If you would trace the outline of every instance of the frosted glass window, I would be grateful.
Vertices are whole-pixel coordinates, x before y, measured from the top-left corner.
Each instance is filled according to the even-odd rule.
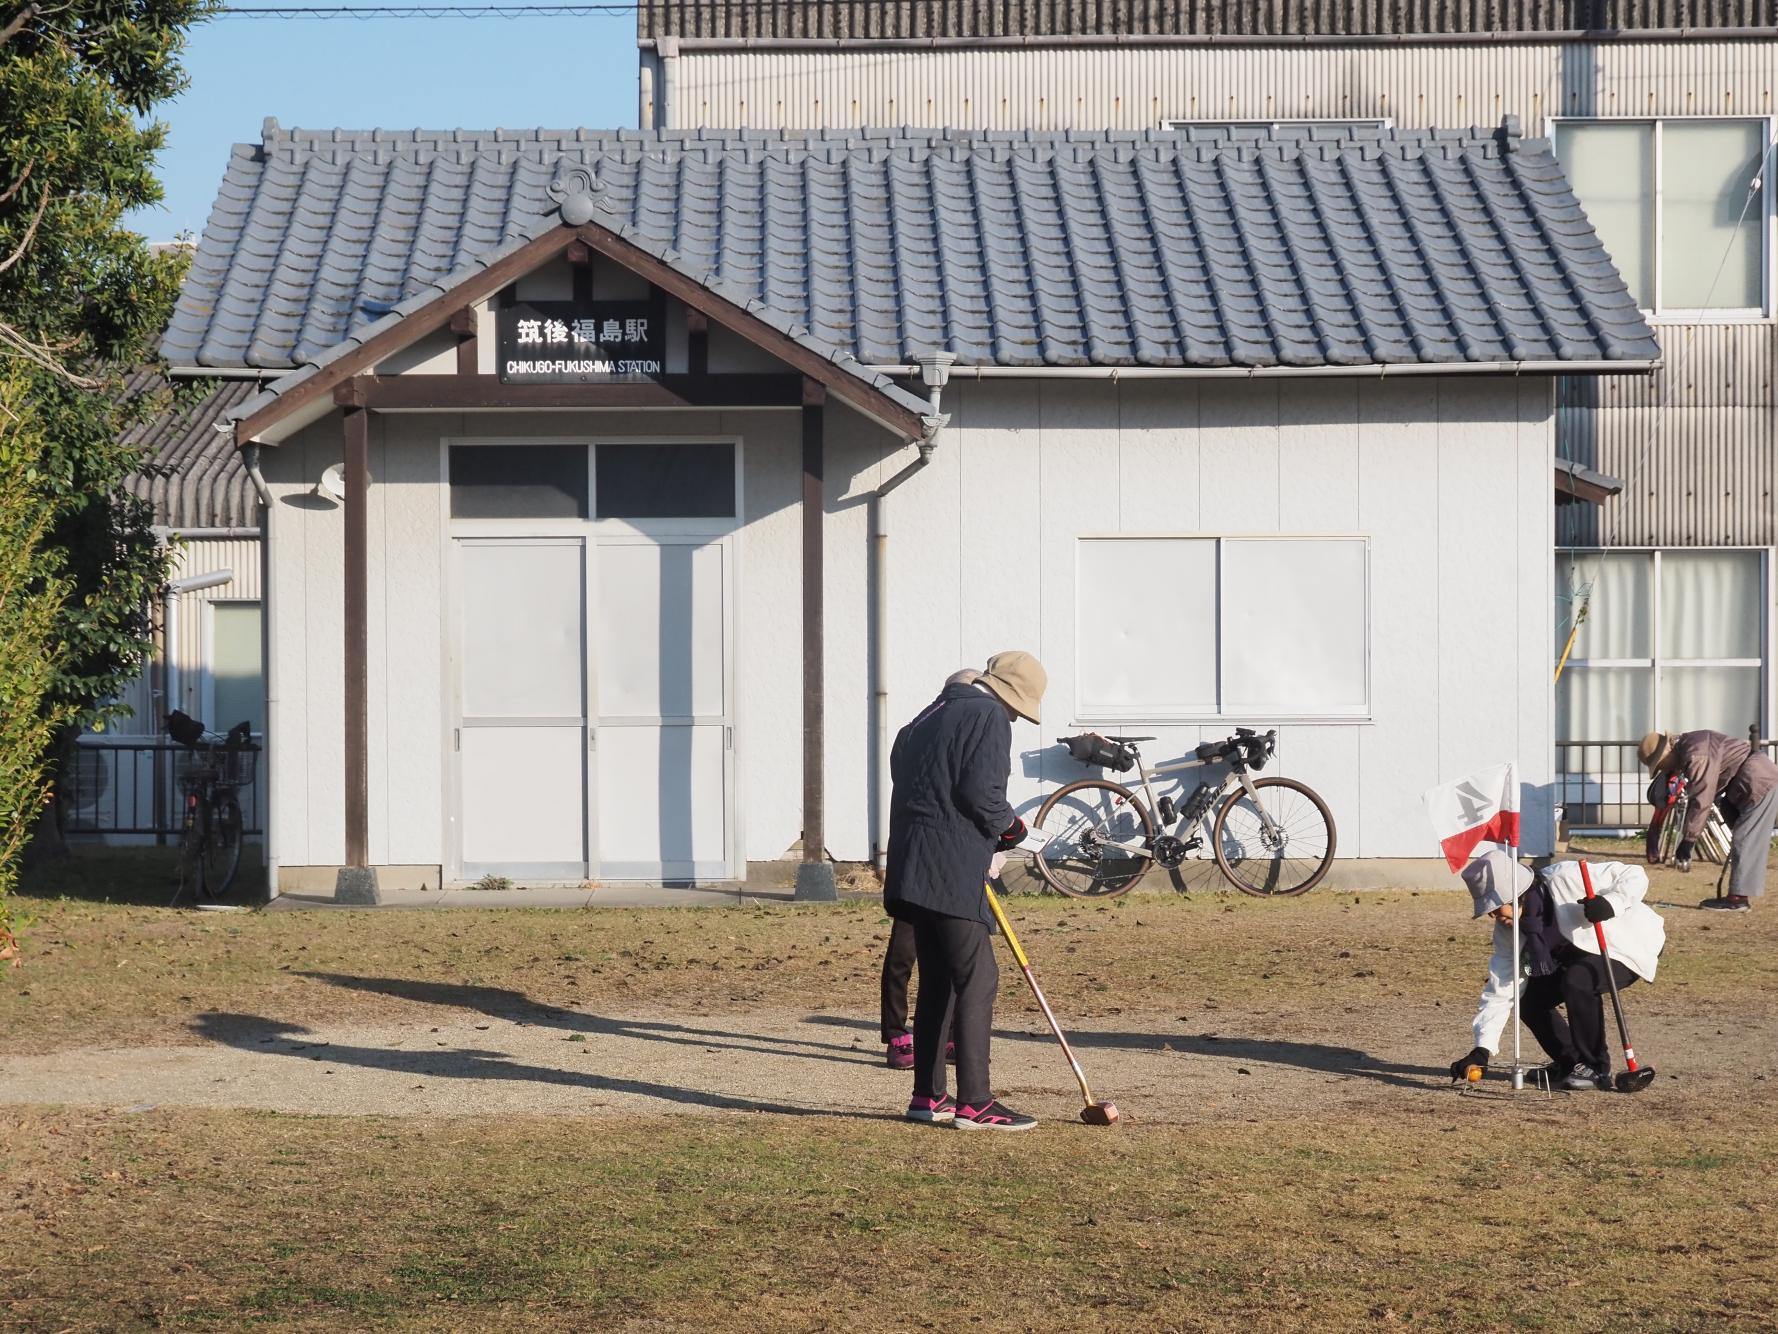
[[[261,605],[257,602],[215,602],[210,605],[211,627],[212,720],[217,730],[226,730],[241,721],[248,721],[255,735],[264,735],[264,696],[262,658]]]
[[[1363,716],[1368,710],[1368,578],[1366,542],[1358,538],[1185,538],[1083,539],[1079,545],[1076,617],[1080,715],[1097,719],[1159,719],[1229,716]],[[1159,604],[1152,591],[1157,585],[1168,591]]]
[[[1654,127],[1652,123],[1561,122],[1556,125],[1555,146],[1570,182],[1599,238],[1640,307],[1650,307],[1654,290]]]
[[[1762,638],[1760,553],[1753,551],[1664,551],[1661,558],[1660,656],[1665,659],[1760,659]]]
[[[1654,669],[1650,667],[1597,667],[1566,670],[1556,688],[1556,737],[1562,741],[1624,741],[1637,739],[1654,728]],[[1634,751],[1628,749],[1615,757],[1632,765],[1636,763]]]
[[[1745,736],[1749,728],[1761,720],[1761,669],[1757,666],[1667,666],[1662,669],[1660,682],[1662,726],[1672,731],[1713,730],[1732,736]]]
[[[1576,638],[1572,656],[1576,660],[1620,660],[1652,657],[1653,649],[1652,557],[1647,553],[1601,555],[1593,553],[1558,559],[1558,578],[1568,589],[1569,601],[1557,603],[1558,644],[1564,644],[1578,608],[1591,584],[1587,616]]]
[[[1082,540],[1078,552],[1076,615],[1079,708],[1083,717],[1210,716],[1217,712],[1216,638],[1216,542],[1215,538]]]
[[[1224,713],[1363,714],[1367,707],[1366,544],[1352,539],[1262,540],[1224,540],[1221,636]]]
[[[1758,309],[1763,301],[1761,233],[1764,227],[1763,199],[1747,200],[1748,186],[1758,173],[1765,140],[1765,123],[1754,121],[1670,121],[1663,124],[1661,200],[1662,218],[1661,306],[1668,309]]]

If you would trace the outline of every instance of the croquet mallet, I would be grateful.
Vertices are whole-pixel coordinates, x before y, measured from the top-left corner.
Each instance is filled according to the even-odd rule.
[[[1654,1067],[1638,1065],[1629,1036],[1602,922],[1594,922],[1603,967],[1609,986],[1612,1005],[1628,1069],[1617,1074],[1614,1081],[1617,1091],[1627,1093],[1639,1092],[1648,1087],[1655,1077]],[[1579,864],[1586,898],[1590,900],[1596,897],[1588,863],[1583,859]]]
[[[991,886],[985,883],[984,888],[990,908],[1015,957],[1036,1000],[1065,1055],[1079,1084],[1084,1102],[1079,1119],[1092,1125],[1111,1125],[1119,1119],[1119,1111],[1113,1103],[1095,1101],[1088,1086],[1082,1067],[1070,1047],[1038,984],[1030,964]]]

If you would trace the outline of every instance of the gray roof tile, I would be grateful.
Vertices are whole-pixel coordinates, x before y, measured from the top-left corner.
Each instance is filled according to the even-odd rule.
[[[1084,133],[900,131],[284,131],[269,121],[261,146],[236,146],[163,348],[174,363],[286,369],[326,359],[376,322],[420,307],[463,275],[558,223],[549,184],[570,166],[593,172],[606,226],[829,355],[894,365],[943,347],[965,364],[1243,367],[1656,358],[1660,350],[1543,142],[1496,131],[1276,130]]]

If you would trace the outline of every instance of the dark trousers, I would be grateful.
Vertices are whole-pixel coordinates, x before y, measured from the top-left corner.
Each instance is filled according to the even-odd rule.
[[[882,969],[880,1018],[882,1041],[887,1044],[908,1031],[908,995],[910,981],[916,960],[915,932],[911,922],[898,918],[893,920],[889,942]]]
[[[1602,957],[1574,950],[1558,960],[1557,972],[1526,981],[1521,988],[1521,1009],[1524,1021],[1551,1060],[1564,1068],[1581,1062],[1602,1074],[1611,1070],[1611,1055],[1607,1044],[1603,996],[1609,991]],[[1630,986],[1637,978],[1623,963],[1613,960],[1611,966],[1620,991]],[[1558,1008],[1566,1008],[1566,1021]]]
[[[987,925],[918,908],[903,907],[913,930],[920,980],[914,1020],[915,1096],[939,1097],[948,1091],[945,1052],[947,1031],[956,1048],[957,1101],[976,1107],[990,1101],[989,1054],[993,1007],[999,974]]]

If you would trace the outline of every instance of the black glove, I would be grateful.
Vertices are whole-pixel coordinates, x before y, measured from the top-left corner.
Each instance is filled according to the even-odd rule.
[[[1583,901],[1582,905],[1584,917],[1588,922],[1598,924],[1609,920],[1616,916],[1615,910],[1609,901],[1602,897],[1593,897]]]
[[[1689,872],[1694,852],[1694,844],[1692,840],[1681,840],[1675,850],[1675,867],[1682,872]]]
[[[1467,1071],[1472,1067],[1481,1067],[1485,1072],[1491,1054],[1484,1048],[1477,1046],[1467,1055],[1452,1063],[1449,1068],[1452,1082],[1463,1082],[1467,1077]]]
[[[996,845],[996,852],[1005,852],[1010,851],[1017,847],[1027,836],[1027,827],[1022,819],[1015,817],[1014,821],[1000,835]]]

